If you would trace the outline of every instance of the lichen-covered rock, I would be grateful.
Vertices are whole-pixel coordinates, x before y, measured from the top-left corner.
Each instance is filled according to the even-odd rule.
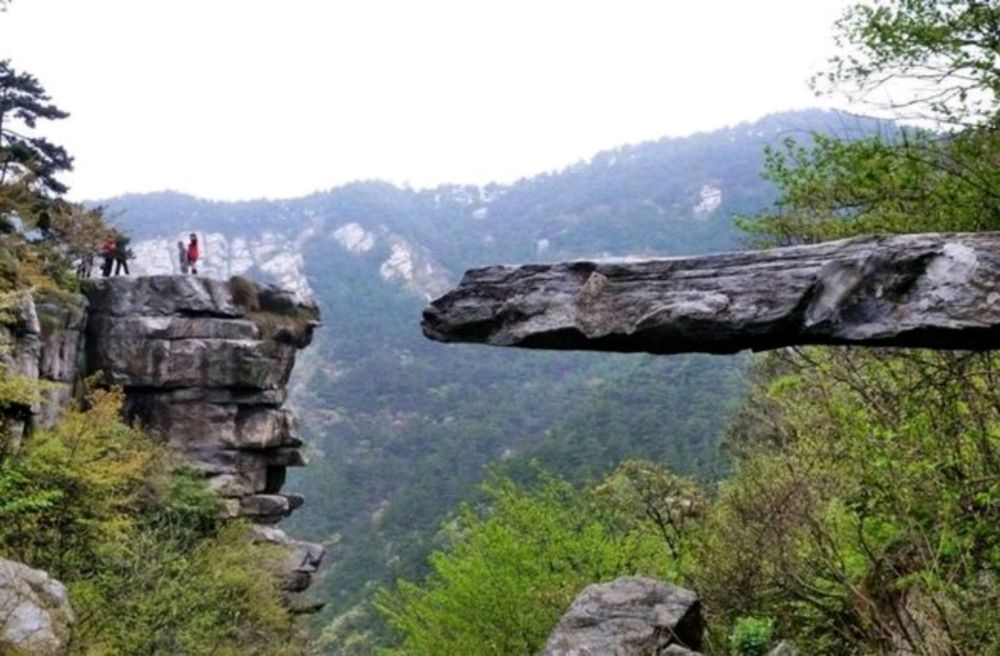
[[[700,653],[677,644],[669,645],[659,653],[658,656],[699,656]]]
[[[799,652],[792,644],[786,641],[782,641],[768,651],[767,656],[798,656]]]
[[[700,648],[704,627],[699,600],[694,592],[642,577],[622,577],[608,583],[589,585],[576,598],[547,641],[543,654],[549,656],[655,656],[674,644],[693,651]]]
[[[807,246],[633,262],[576,262],[515,267],[496,266],[468,271],[458,287],[432,303],[424,312],[424,334],[436,340],[537,348],[636,351],[664,354],[687,352],[729,353],[745,349],[763,350],[793,345],[838,344],[966,349],[997,348],[1000,341],[1000,233],[924,234],[856,238]]]
[[[9,560],[0,559],[0,654],[19,653],[41,656],[60,656],[68,652],[71,628],[75,621],[74,615],[64,586],[46,573]]]
[[[157,276],[121,277],[106,278],[89,281],[86,291],[92,314],[100,316],[125,317],[168,317],[172,316],[237,318],[243,316],[244,310],[237,306],[231,283],[224,280],[194,276],[158,275]]]

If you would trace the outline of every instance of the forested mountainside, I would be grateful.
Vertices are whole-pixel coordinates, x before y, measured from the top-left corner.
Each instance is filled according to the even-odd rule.
[[[710,480],[726,467],[717,450],[727,419],[743,395],[743,359],[736,357],[659,358],[565,353],[514,353],[467,346],[446,346],[425,341],[418,328],[421,307],[470,267],[492,263],[701,253],[739,246],[733,217],[769,208],[777,194],[760,176],[765,148],[791,135],[804,141],[812,130],[844,136],[871,134],[879,124],[836,113],[809,111],[775,115],[724,130],[618,148],[558,171],[503,186],[406,189],[379,182],[360,182],[295,200],[226,203],[201,200],[175,193],[121,196],[104,202],[132,237],[137,273],[176,270],[176,242],[189,232],[199,232],[204,245],[203,274],[223,277],[240,274],[290,287],[316,297],[325,318],[316,344],[300,364],[294,400],[312,456],[310,466],[290,477],[288,488],[305,493],[308,502],[289,523],[296,534],[331,547],[328,570],[315,587],[327,603],[327,618],[345,613],[369,597],[374,583],[421,575],[441,524],[462,500],[470,498],[489,467],[499,467],[518,477],[532,476],[532,461],[573,481],[595,480],[625,459],[639,457],[668,463],[673,470]]]

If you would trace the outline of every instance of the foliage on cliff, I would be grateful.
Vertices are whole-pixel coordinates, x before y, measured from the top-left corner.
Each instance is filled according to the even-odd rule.
[[[1000,645],[995,579],[1000,562],[1000,478],[1000,395],[997,388],[1000,359],[988,354],[870,351],[855,349],[811,349],[763,358],[761,377],[734,431],[732,445],[741,454],[734,475],[723,486],[707,522],[692,579],[720,623],[748,614],[777,618],[778,631],[817,653],[854,653],[860,648],[881,652],[899,648],[917,653],[986,653]]]
[[[88,396],[85,409],[70,409],[54,429],[34,432],[16,453],[0,455],[0,555],[43,569],[67,584],[78,619],[73,651],[80,654],[138,654],[161,653],[212,654],[298,654],[303,650],[270,571],[270,550],[250,543],[244,525],[221,523],[219,501],[195,473],[185,470],[164,448],[140,431],[121,422],[121,394],[99,389]]]

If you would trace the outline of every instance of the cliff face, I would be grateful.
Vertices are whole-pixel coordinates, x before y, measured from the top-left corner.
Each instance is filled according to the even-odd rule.
[[[89,306],[86,333],[86,370],[101,373],[107,382],[121,385],[126,392],[128,416],[157,432],[209,477],[210,485],[225,499],[231,516],[247,516],[261,522],[275,522],[302,502],[298,496],[281,494],[286,467],[304,465],[292,415],[283,405],[297,349],[307,346],[319,314],[314,305],[296,302],[290,295],[245,284],[182,276],[100,279],[88,289]]]
[[[17,442],[30,425],[49,426],[54,422],[59,412],[71,398],[75,381],[84,369],[82,341],[86,315],[86,299],[78,296],[47,294],[31,295],[23,294],[14,298],[7,308],[0,309],[0,367],[9,374],[44,381],[43,400],[9,418],[7,428]]]
[[[240,278],[222,281],[190,276],[114,277],[88,282],[82,296],[19,296],[0,329],[0,342],[5,343],[0,362],[11,373],[48,382],[44,401],[25,409],[13,426],[18,437],[32,426],[50,425],[69,401],[80,379],[96,374],[106,383],[120,385],[125,392],[127,417],[174,446],[223,498],[228,516],[245,517],[258,524],[273,524],[303,503],[299,495],[282,493],[286,467],[304,465],[294,417],[284,405],[296,351],[308,345],[320,317],[317,307],[292,293],[261,287]],[[293,541],[275,527],[257,526],[254,539],[284,545],[289,553],[285,587],[293,591],[304,590],[324,553],[320,546]]]

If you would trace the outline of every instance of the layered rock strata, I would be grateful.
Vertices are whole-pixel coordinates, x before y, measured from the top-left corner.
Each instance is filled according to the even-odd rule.
[[[316,306],[289,292],[260,287],[239,277],[224,281],[189,276],[111,277],[86,283],[82,294],[23,294],[12,297],[0,311],[0,368],[6,373],[42,384],[42,401],[6,412],[7,432],[19,439],[29,428],[50,426],[72,398],[84,378],[95,375],[124,389],[127,419],[138,422],[176,448],[223,499],[229,517],[246,517],[256,524],[251,539],[281,546],[287,554],[282,585],[289,594],[306,589],[323,556],[323,547],[291,539],[273,525],[303,503],[302,496],[282,492],[287,467],[305,465],[294,417],[284,405],[296,351],[308,345],[320,317]],[[0,450],[18,446],[0,444]]]
[[[314,305],[297,302],[291,295],[246,284],[235,290],[231,282],[183,276],[155,276],[134,278],[123,277],[98,280],[86,292],[90,302],[86,332],[87,371],[101,372],[107,382],[124,387],[128,416],[161,435],[207,476],[211,486],[225,499],[231,516],[246,516],[258,522],[275,522],[303,503],[300,496],[281,493],[287,467],[304,465],[293,415],[285,408],[286,386],[294,364],[296,350],[307,346],[319,314]]]
[[[546,265],[494,266],[468,271],[457,288],[434,301],[424,312],[423,330],[429,338],[450,342],[471,342],[534,348],[598,350],[665,354],[685,352],[730,353],[745,349],[762,350],[794,345],[846,344],[957,349],[985,349],[1000,346],[1000,233],[928,234],[857,238],[806,246],[632,262],[572,262]]]
[[[700,603],[695,592],[642,577],[623,577],[607,583],[590,585],[578,595],[549,638],[543,652],[544,656],[636,656],[650,654],[695,654],[701,645],[704,626]]]

